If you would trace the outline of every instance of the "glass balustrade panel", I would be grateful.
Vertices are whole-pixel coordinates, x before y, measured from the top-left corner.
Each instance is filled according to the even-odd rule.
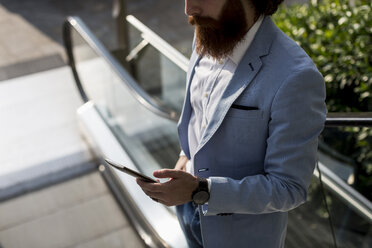
[[[171,108],[181,113],[185,93],[186,77],[186,72],[178,66],[150,44],[148,44],[129,64],[131,74],[142,88],[149,94],[155,98],[160,100]],[[130,26],[129,30],[130,32],[130,48],[132,49],[143,40],[138,30]]]
[[[87,42],[85,42],[77,32],[72,32],[73,49],[76,67],[82,85],[89,99],[94,102],[99,112],[137,166],[141,172],[151,175],[154,170],[162,168],[173,168],[178,158],[180,150],[177,136],[176,123],[160,117],[147,109],[137,100],[121,77],[115,72],[107,61],[93,50]]]
[[[354,203],[349,199],[342,198],[334,189],[325,186],[327,201],[330,211],[338,247],[353,247],[358,248],[371,247],[372,243],[372,214],[371,210],[372,190],[372,128],[346,127],[329,127],[324,129],[321,135],[318,156],[321,163],[336,175],[350,192],[345,192],[346,197],[358,196]],[[368,208],[363,210],[358,204]]]

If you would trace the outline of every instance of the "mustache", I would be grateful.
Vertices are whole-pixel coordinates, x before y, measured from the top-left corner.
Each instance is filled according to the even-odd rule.
[[[188,23],[194,26],[199,26],[204,28],[217,29],[221,28],[222,25],[221,22],[210,17],[192,16],[188,16]]]

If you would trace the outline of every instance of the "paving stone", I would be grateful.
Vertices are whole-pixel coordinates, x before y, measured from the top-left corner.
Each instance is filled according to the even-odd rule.
[[[9,64],[0,68],[0,81],[4,81],[10,79],[20,77],[26,75],[32,74],[36,72],[40,72],[60,67],[65,65],[65,59],[62,58],[60,54],[50,54],[54,49],[50,49],[45,52],[45,56],[35,58],[30,60],[17,63],[13,64]],[[38,56],[42,53],[44,53],[44,51],[41,52],[37,51],[30,55],[34,56]],[[27,58],[25,56],[23,59]],[[11,57],[10,55],[7,56]],[[1,61],[0,64],[1,67]]]
[[[36,247],[40,248],[59,247],[64,247],[73,246],[105,234],[128,226],[128,223],[111,195],[104,195],[68,208],[64,208],[60,211],[42,217],[1,231],[0,234],[0,239],[3,246],[9,248],[16,247]]]
[[[71,180],[19,197],[0,203],[0,231],[11,228],[18,225],[37,219],[43,216],[52,214],[72,206],[80,204],[84,202],[92,200],[93,198],[101,196],[105,194],[110,194],[101,176],[97,173],[91,173],[91,174]]]
[[[112,233],[106,234],[106,235],[82,244],[76,246],[73,248],[100,248],[104,247],[115,248],[144,248],[145,246],[139,239],[138,235],[131,228],[127,227],[122,229],[121,229]]]
[[[0,69],[0,81],[4,79],[8,78],[8,75],[6,71],[1,71]]]
[[[88,150],[87,144],[81,139],[76,118],[76,110],[82,103],[74,84],[69,67],[65,67],[43,72],[5,81],[0,84],[0,134],[0,177],[7,178],[9,173],[15,173],[47,161]],[[92,156],[85,156],[86,161],[90,160]]]
[[[47,43],[47,44],[39,46],[39,49],[43,56],[58,55],[58,57],[62,57],[65,58],[65,52],[64,47],[61,46],[55,43]]]

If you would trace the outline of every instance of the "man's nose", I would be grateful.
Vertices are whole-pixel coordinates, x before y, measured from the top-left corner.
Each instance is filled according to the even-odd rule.
[[[201,1],[199,0],[185,0],[185,14],[189,16],[195,15],[199,15],[201,14],[201,10],[199,6],[198,5],[198,1]]]

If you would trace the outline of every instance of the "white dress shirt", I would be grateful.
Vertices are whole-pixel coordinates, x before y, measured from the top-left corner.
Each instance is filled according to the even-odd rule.
[[[213,114],[209,109],[215,109],[214,105],[218,103],[223,93],[231,79],[240,61],[253,40],[257,31],[262,23],[264,16],[260,16],[256,22],[249,30],[241,42],[237,45],[229,56],[222,60],[218,61],[208,56],[204,56],[195,67],[195,72],[190,87],[190,100],[193,112],[192,111],[188,127],[188,139],[191,158],[186,165],[186,171],[194,175],[193,159],[206,127]],[[210,186],[210,180],[208,180],[209,188]],[[182,150],[180,155],[184,155]]]

